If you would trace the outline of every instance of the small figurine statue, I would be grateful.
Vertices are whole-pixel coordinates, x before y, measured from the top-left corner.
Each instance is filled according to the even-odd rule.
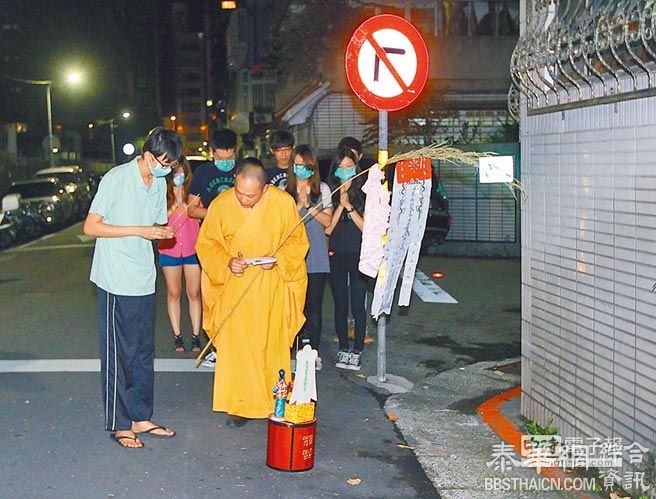
[[[274,413],[271,419],[280,420],[284,420],[285,405],[288,391],[288,386],[285,380],[285,370],[280,368],[279,373],[279,378],[272,390],[275,396]]]

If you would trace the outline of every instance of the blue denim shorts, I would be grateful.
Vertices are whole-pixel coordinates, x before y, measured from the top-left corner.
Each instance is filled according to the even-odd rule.
[[[174,257],[159,253],[159,263],[161,267],[171,266],[194,265],[199,265],[199,261],[196,254],[194,254],[184,257]]]

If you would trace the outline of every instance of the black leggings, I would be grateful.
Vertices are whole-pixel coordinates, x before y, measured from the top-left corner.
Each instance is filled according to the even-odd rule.
[[[359,253],[334,253],[330,258],[330,279],[334,299],[335,319],[335,324],[340,350],[349,350],[348,330],[347,319],[349,308],[349,287],[351,310],[355,323],[355,338],[353,350],[362,351],[364,347],[366,324],[365,298],[367,287],[366,276],[359,272],[358,268],[359,258]]]
[[[308,273],[308,284],[304,312],[306,317],[306,321],[303,329],[305,334],[309,337],[312,348],[318,351],[320,342],[322,325],[322,308],[323,296],[327,273]]]

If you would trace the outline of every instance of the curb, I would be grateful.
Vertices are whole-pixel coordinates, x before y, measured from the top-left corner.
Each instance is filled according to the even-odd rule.
[[[521,456],[521,436],[523,435],[510,419],[500,412],[501,405],[520,396],[522,392],[520,385],[509,390],[503,392],[495,396],[479,405],[476,410],[485,424],[489,427],[505,442],[512,445],[518,455]]]
[[[487,426],[491,429],[506,443],[511,445],[515,450],[517,455],[521,457],[521,438],[524,434],[519,430],[511,420],[501,413],[501,406],[505,403],[515,399],[521,396],[522,392],[521,385],[503,392],[493,397],[479,405],[476,410],[479,415]],[[536,469],[534,470],[541,475],[551,479],[562,480],[567,477],[572,476],[560,468],[552,467]],[[578,492],[574,492],[578,497],[585,498],[589,498],[589,495]],[[571,493],[574,491],[567,491]]]

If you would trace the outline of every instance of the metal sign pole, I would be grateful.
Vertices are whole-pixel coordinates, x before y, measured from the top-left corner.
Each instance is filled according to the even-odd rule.
[[[386,382],[386,315],[382,313],[377,320],[377,376],[379,382]],[[388,111],[379,110],[379,126],[378,163],[382,168],[386,164],[389,156],[388,149]]]
[[[388,112],[403,109],[411,104],[421,93],[427,81],[430,68],[428,50],[420,32],[412,24],[402,17],[388,14],[381,14],[367,19],[355,30],[348,43],[344,59],[345,72],[350,86],[362,102],[371,108],[379,111],[379,124],[378,165],[384,168],[388,160]],[[379,314],[377,322],[377,376],[367,377],[368,382],[392,393],[400,393],[408,391],[412,388],[412,383],[399,376],[386,373],[386,314]],[[389,96],[389,88],[399,88],[399,93]],[[406,2],[406,9],[411,2]],[[390,307],[386,303],[385,310]],[[377,5],[376,12],[380,10]]]

